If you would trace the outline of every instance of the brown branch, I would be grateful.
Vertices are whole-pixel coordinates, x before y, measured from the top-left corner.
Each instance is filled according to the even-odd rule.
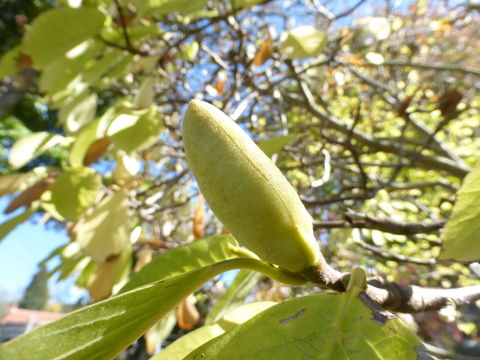
[[[373,246],[359,239],[353,239],[354,243],[362,247],[363,248],[368,250],[374,254],[379,256],[385,260],[389,260],[401,263],[409,263],[418,265],[429,266],[435,265],[438,262],[434,259],[423,259],[414,257],[410,257],[392,252],[388,250],[379,247]]]
[[[114,0],[115,5],[118,13],[122,30],[126,45],[126,50],[133,54],[135,54],[146,55],[146,54],[136,49],[133,45],[128,34],[126,21],[123,12],[123,10],[118,0]]]
[[[361,215],[362,219],[333,220],[331,221],[314,221],[314,228],[362,228],[379,230],[384,232],[401,235],[411,235],[421,233],[429,233],[434,232],[442,228],[445,224],[447,220],[442,220],[434,221],[429,223],[421,222],[418,223],[404,222],[399,221],[388,218],[382,218],[369,215]]]
[[[369,281],[365,293],[379,305],[384,309],[406,313],[414,313],[433,310],[437,311],[447,306],[452,305],[456,307],[476,301],[480,299],[480,285],[458,288],[447,289],[425,288],[413,285],[401,285],[397,283],[389,282],[381,282],[376,279]],[[322,256],[317,268],[310,272],[308,278],[320,287],[330,289],[341,292],[345,291],[348,283],[349,273],[341,273],[330,267]]]

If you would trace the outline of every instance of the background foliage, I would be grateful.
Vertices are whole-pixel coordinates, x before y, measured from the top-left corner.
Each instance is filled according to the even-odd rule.
[[[187,251],[196,258],[202,249],[194,240],[225,232],[202,198],[184,159],[179,122],[190,99],[199,97],[216,105],[236,120],[274,161],[298,191],[315,222],[316,235],[328,262],[342,272],[361,266],[369,275],[400,283],[444,288],[468,286],[479,282],[465,262],[478,261],[478,166],[468,176],[457,199],[457,190],[478,159],[479,133],[479,12],[474,3],[439,1],[395,2],[344,1],[170,1],[84,0],[79,7],[69,1],[2,1],[0,31],[2,57],[0,61],[1,165],[0,195],[14,194],[5,212],[23,211],[0,227],[0,237],[6,236],[15,226],[38,213],[67,232],[72,242],[54,251],[45,263],[57,256],[62,262],[51,273],[60,273],[60,280],[75,274],[78,286],[88,288],[92,302],[108,298],[144,267],[145,279],[133,277],[127,289],[235,257],[230,255],[191,265],[185,253],[171,263],[164,258],[192,242]],[[223,296],[221,282],[210,282],[166,317],[177,320],[177,334],[216,320],[250,295],[259,301],[279,301],[322,291],[312,286],[290,288],[243,269]],[[468,319],[445,330],[443,317],[435,318],[438,328],[424,326],[417,318],[422,338],[451,350],[464,333],[476,337],[476,324]],[[169,334],[176,320],[153,327],[145,336],[147,349],[151,353]],[[206,317],[216,302],[226,307],[213,320]]]

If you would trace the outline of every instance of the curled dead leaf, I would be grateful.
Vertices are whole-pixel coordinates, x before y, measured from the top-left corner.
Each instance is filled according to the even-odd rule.
[[[38,200],[43,193],[50,188],[50,186],[54,183],[54,179],[50,177],[41,180],[25,190],[11,201],[5,211],[5,215],[13,212],[19,208],[23,206],[29,206],[36,200]]]
[[[254,66],[260,66],[264,64],[267,60],[271,58],[273,52],[273,48],[272,44],[271,37],[268,35],[263,41],[256,53],[254,57],[252,62]]]
[[[189,296],[177,306],[177,322],[180,329],[188,331],[192,329],[196,326],[200,319],[200,315],[194,304],[194,300],[193,296]]]
[[[110,141],[108,137],[104,137],[94,141],[89,147],[85,155],[83,162],[84,165],[87,166],[97,161],[107,150],[110,144]]]
[[[204,197],[200,194],[198,203],[194,213],[193,222],[193,230],[194,238],[197,239],[203,238],[205,233],[206,220],[205,213],[205,202]]]

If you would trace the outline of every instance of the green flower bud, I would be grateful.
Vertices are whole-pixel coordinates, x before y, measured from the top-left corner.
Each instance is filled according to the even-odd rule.
[[[293,188],[275,165],[237,124],[224,113],[215,107],[203,101],[193,100],[188,108],[183,121],[183,139],[187,160],[204,196],[214,213],[226,226],[237,240],[264,260],[292,272],[304,272],[318,264],[321,254],[313,233],[312,219]]]

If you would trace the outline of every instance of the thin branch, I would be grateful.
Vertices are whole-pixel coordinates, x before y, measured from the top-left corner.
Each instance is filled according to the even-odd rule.
[[[119,0],[114,0],[115,5],[117,10],[120,21],[121,26],[126,46],[126,50],[133,54],[146,55],[146,53],[144,53],[136,49],[133,45],[128,34],[126,20],[123,13],[123,10],[119,2]]]
[[[299,98],[289,94],[282,94],[285,100],[293,105],[300,106],[324,122],[331,128],[346,134],[350,131],[349,127],[340,120],[317,105],[310,90],[304,81],[302,81],[296,73],[292,64],[290,62],[290,67],[300,88],[303,98]],[[454,176],[461,178],[465,177],[470,170],[469,168],[457,164],[453,161],[447,158],[431,156],[420,154],[415,163],[426,169],[433,169],[445,171]],[[363,145],[366,145],[375,150],[396,154],[403,153],[407,157],[411,157],[416,156],[417,151],[404,148],[396,144],[388,142],[381,141],[370,135],[356,130],[352,132],[352,137]],[[318,124],[308,124],[305,126],[318,126]]]
[[[412,61],[396,60],[385,60],[381,65],[398,66],[409,66],[419,68],[435,70],[440,70],[461,72],[467,74],[475,75],[476,76],[480,76],[480,69],[471,67],[458,65],[454,64],[436,63],[424,63]],[[370,63],[366,63],[362,66],[378,66],[378,65]]]
[[[363,248],[369,251],[385,260],[389,260],[394,261],[400,263],[407,263],[426,266],[431,266],[437,264],[437,262],[434,258],[429,259],[425,259],[407,256],[395,253],[386,249],[385,249],[371,245],[359,239],[354,239],[353,242]]]
[[[442,220],[434,221],[429,223],[421,222],[418,223],[404,222],[397,221],[389,218],[380,218],[364,214],[360,220],[353,219],[326,221],[314,221],[314,228],[360,228],[373,229],[389,233],[401,235],[410,235],[422,233],[430,233],[440,230],[445,224],[447,220]]]

